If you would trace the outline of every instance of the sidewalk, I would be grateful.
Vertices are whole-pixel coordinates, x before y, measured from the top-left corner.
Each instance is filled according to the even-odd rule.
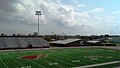
[[[120,63],[120,61],[113,61],[115,62],[110,62],[97,64],[89,65],[77,67],[73,67],[76,68],[86,68],[99,66],[108,65],[109,64]]]

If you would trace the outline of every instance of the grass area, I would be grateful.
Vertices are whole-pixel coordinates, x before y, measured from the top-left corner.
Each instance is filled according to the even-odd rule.
[[[106,49],[102,49],[86,48],[79,48],[77,49],[61,49],[45,50],[40,50],[28,51],[24,51],[8,52],[0,52],[0,68],[68,68],[82,66],[86,65],[95,64],[107,62],[116,61],[120,60],[120,51],[116,50]],[[39,55],[37,54],[47,54],[47,58],[33,59],[32,60],[26,59],[21,59],[22,56]],[[120,64],[116,65],[114,66],[120,66],[118,65]],[[110,64],[109,66],[111,66]]]
[[[119,44],[116,45],[119,46],[120,46],[120,42]]]

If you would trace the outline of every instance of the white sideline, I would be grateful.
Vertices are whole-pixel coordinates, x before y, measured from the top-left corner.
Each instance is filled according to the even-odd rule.
[[[116,63],[120,63],[120,61],[115,61],[113,62],[109,62],[97,64],[89,65],[77,67],[73,67],[76,68],[86,68],[99,66],[107,65]]]

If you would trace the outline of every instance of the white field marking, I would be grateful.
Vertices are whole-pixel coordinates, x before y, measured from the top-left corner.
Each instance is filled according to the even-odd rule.
[[[65,68],[64,67],[60,65],[55,65],[58,66],[61,68]],[[44,61],[50,63],[49,61],[41,59]]]
[[[64,62],[66,61],[59,60],[54,58],[54,60],[56,60],[64,63],[74,66],[76,66],[70,63]],[[52,57],[51,59],[53,59]]]
[[[69,59],[64,57],[60,57],[60,58],[64,58],[71,61],[72,63],[76,62],[77,63],[86,64],[82,62],[80,62],[80,59],[76,59],[72,60],[74,59]],[[60,56],[60,55],[59,54],[59,56]]]
[[[94,62],[94,61],[90,61],[90,60],[82,59],[82,60],[85,60],[89,62]],[[68,55],[63,55],[67,57],[70,57]],[[75,57],[75,58],[79,59],[78,57],[80,56]],[[87,64],[82,62],[83,64]],[[96,63],[96,62],[95,63]]]
[[[71,59],[65,57],[61,57],[61,54],[60,56],[59,54],[60,58],[64,58],[71,61],[71,62],[74,61],[76,60]],[[76,63],[80,63],[84,64],[86,63],[80,62],[81,61],[79,59],[75,59],[78,60],[80,61],[78,62]],[[58,55],[57,53],[56,55]]]
[[[5,62],[3,61],[2,60],[0,57],[0,61],[2,61],[2,63],[7,67],[5,68],[9,68]]]
[[[97,63],[97,62],[84,59],[81,60],[85,60],[89,62],[93,62]],[[70,56],[64,55],[65,56],[69,57]],[[79,56],[76,56],[77,59]],[[97,61],[98,61],[98,60],[97,59]],[[100,61],[100,60],[99,59],[99,61]],[[103,61],[103,60],[102,59],[102,61]]]
[[[69,61],[73,60],[68,58],[63,57],[66,59],[71,60]],[[59,56],[63,58],[62,55],[59,55]],[[59,54],[54,54],[57,55]]]
[[[93,62],[97,63],[97,62],[84,59],[82,59],[88,61],[89,62]],[[64,56],[69,57],[68,55],[64,55]],[[78,57],[80,56],[75,57],[78,59],[80,59]],[[81,63],[86,64],[86,63],[81,62]]]
[[[97,63],[97,62],[89,60],[86,60],[85,58],[82,60],[85,60],[89,62],[92,62]],[[79,58],[79,56],[76,56],[76,58]]]
[[[40,67],[47,68],[43,66],[38,63],[35,62],[28,59],[25,59],[31,62],[40,66]],[[19,54],[19,56],[20,56],[20,55]]]
[[[64,57],[66,59],[70,60],[72,62],[73,59],[70,59],[70,57],[67,56],[65,54]],[[82,62],[78,62],[78,63],[87,64]],[[81,60],[77,58],[76,60]],[[62,55],[59,55],[59,56],[62,56]],[[57,54],[58,55],[58,54]],[[63,57],[62,58],[63,58]],[[67,58],[66,58],[67,57]]]
[[[109,62],[97,64],[89,65],[77,67],[73,67],[76,68],[86,68],[99,66],[107,65],[116,63],[120,63],[120,61],[112,61],[114,62]]]
[[[105,62],[106,61],[101,59],[100,61],[99,58],[96,57],[96,56],[93,56],[94,58],[90,58],[91,56],[88,56],[86,58],[90,59],[91,60],[91,62],[95,62],[96,64],[97,62],[95,62],[95,61],[98,61],[98,62]],[[94,61],[94,60],[96,60]],[[108,59],[107,60],[108,60]]]
[[[26,59],[33,63],[38,65],[44,68],[47,68],[43,66],[38,63],[35,62],[28,59]]]
[[[18,63],[23,66],[26,66],[24,65],[15,59],[9,56],[7,57],[9,57]]]

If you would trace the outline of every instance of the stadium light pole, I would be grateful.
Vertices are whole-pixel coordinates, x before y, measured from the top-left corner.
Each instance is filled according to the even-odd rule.
[[[41,11],[36,11],[35,15],[38,15],[38,37],[39,35],[39,17],[41,14],[42,16]]]

